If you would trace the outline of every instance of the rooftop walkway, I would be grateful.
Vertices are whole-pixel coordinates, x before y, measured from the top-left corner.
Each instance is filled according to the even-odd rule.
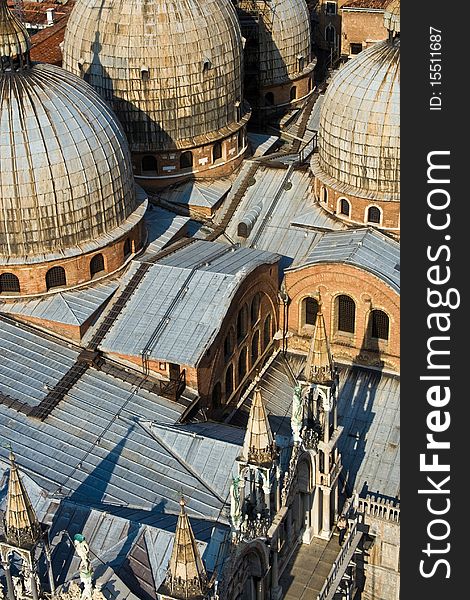
[[[283,590],[285,600],[316,600],[331,570],[333,563],[338,556],[340,550],[338,534],[336,530],[330,541],[314,538],[310,545],[302,544],[293,555],[280,578],[280,584]]]

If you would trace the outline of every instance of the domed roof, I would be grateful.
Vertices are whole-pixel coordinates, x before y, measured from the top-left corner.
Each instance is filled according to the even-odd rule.
[[[17,57],[21,57],[30,50],[30,40],[25,28],[19,19],[8,9],[6,0],[0,0],[0,72],[4,70],[11,61],[6,59]]]
[[[51,255],[67,256],[81,253],[88,242],[89,249],[105,245],[121,236],[142,217],[143,204],[138,209],[130,157],[124,134],[115,117],[107,106],[88,84],[66,71],[52,65],[36,65],[29,68],[7,71],[0,74],[0,263],[14,263],[37,262],[50,259]]]
[[[304,69],[311,70],[314,66],[311,62],[311,48],[310,17],[305,0],[272,0],[268,2],[264,1],[256,3],[257,10],[263,21],[265,27],[261,31],[259,51],[261,85],[266,86],[282,84],[300,75]],[[243,16],[244,12],[252,14],[254,3],[238,0],[239,10]]]
[[[400,54],[399,37],[394,38],[371,46],[351,60],[336,73],[328,87],[325,95],[320,117],[319,136],[319,151],[312,160],[312,170],[320,180],[341,193],[380,200],[398,200],[400,189]]]
[[[133,152],[192,147],[218,139],[236,129],[236,106],[242,99],[242,39],[236,13],[230,0],[105,0],[77,0],[67,25],[63,51],[63,67],[72,72],[82,75],[114,109],[123,125]]]

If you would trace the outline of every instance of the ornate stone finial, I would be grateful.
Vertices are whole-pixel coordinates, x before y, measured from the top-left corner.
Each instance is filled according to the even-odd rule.
[[[304,375],[306,380],[311,383],[317,383],[324,384],[334,381],[334,365],[331,354],[328,340],[324,318],[322,311],[322,303],[320,298],[318,304],[319,308],[316,317],[315,328],[308,355],[306,365],[304,371]]]
[[[272,433],[262,397],[260,388],[256,387],[248,421],[241,457],[245,462],[261,466],[270,466],[276,457],[276,451]]]
[[[400,34],[400,0],[392,0],[386,7],[384,13],[384,26],[389,32],[390,39],[394,38]]]
[[[42,530],[24,485],[20,477],[13,452],[10,449],[10,470],[6,509],[4,517],[4,524],[5,536],[9,543],[20,548],[32,548],[40,539],[42,535]]]
[[[179,599],[194,599],[204,597],[208,590],[208,579],[192,529],[185,508],[185,500],[181,497],[180,504],[181,508],[177,523],[173,548],[165,580],[159,590],[159,594]]]
[[[23,23],[18,18],[7,6],[7,0],[0,0],[0,72],[17,69],[29,65],[29,52],[31,47],[30,38]]]

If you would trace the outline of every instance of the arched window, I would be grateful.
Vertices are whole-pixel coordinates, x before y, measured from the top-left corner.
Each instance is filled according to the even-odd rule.
[[[274,104],[274,94],[271,92],[269,92],[265,94],[265,105],[268,106],[273,106]]]
[[[241,382],[247,371],[247,350],[245,346],[241,351],[239,356],[238,365],[238,379],[239,383]]]
[[[148,81],[150,77],[149,70],[149,68],[147,67],[142,67],[141,70],[141,79],[144,81]]]
[[[237,340],[239,341],[244,338],[247,332],[247,312],[248,314],[246,303],[240,310],[237,317]]]
[[[304,56],[299,55],[297,58],[298,58],[298,70],[299,72],[303,71],[303,70],[305,66],[305,60]]]
[[[373,310],[371,314],[371,337],[376,339],[389,340],[389,319],[388,315],[384,312],[380,310]]]
[[[213,159],[213,163],[215,163],[220,160],[222,159],[222,144],[220,141],[216,142],[215,143],[212,150]]]
[[[132,250],[131,240],[130,238],[126,238],[125,243],[124,241],[123,252],[124,258],[126,258],[131,254]]]
[[[336,298],[337,308],[337,329],[342,332],[353,333],[355,332],[355,303],[353,299],[345,295],[341,295]]]
[[[308,297],[303,300],[303,308],[302,312],[303,316],[303,325],[315,325],[319,306],[317,300],[311,297]]]
[[[328,43],[334,47],[335,47],[336,43],[336,32],[334,27],[330,24],[326,27],[325,32],[325,38]]]
[[[105,271],[104,260],[104,258],[102,254],[97,254],[91,259],[90,264],[90,276],[92,277]]]
[[[381,220],[381,213],[380,209],[374,206],[373,206],[368,209],[367,216],[367,222],[379,224]]]
[[[322,187],[321,192],[322,197],[322,201],[325,203],[327,203],[328,199],[328,192],[326,188],[324,187]]]
[[[258,329],[254,334],[252,339],[251,350],[251,361],[252,365],[254,365],[258,358],[259,354],[259,347],[260,337]]]
[[[50,268],[46,275],[46,284],[47,290],[58,287],[62,287],[66,285],[66,274],[64,268],[59,266]]]
[[[20,285],[19,280],[17,276],[11,273],[4,273],[0,275],[0,293],[20,293]]]
[[[293,85],[290,91],[290,100],[292,101],[296,99],[297,95],[297,87]]]
[[[350,214],[350,206],[349,201],[345,198],[341,198],[340,203],[340,212],[342,215],[349,216]]]
[[[229,358],[232,354],[234,349],[234,333],[233,329],[230,329],[230,330],[225,338],[224,343],[224,356],[225,358]]]
[[[203,69],[203,73],[207,73],[210,69],[212,65],[210,60],[209,58],[205,58],[202,64],[203,66],[202,71]]]
[[[220,406],[221,398],[221,383],[217,382],[212,391],[212,406],[215,407]]]
[[[266,349],[269,344],[271,340],[272,335],[271,330],[271,325],[272,319],[270,313],[266,318],[264,322],[263,331],[263,351]]]
[[[156,157],[152,155],[147,155],[142,158],[141,166],[142,172],[143,173],[157,173],[158,171],[158,165]]]
[[[259,319],[260,315],[260,295],[258,292],[253,298],[251,304],[250,315],[250,319],[251,325],[255,324]]]
[[[193,155],[191,151],[186,151],[181,154],[180,159],[180,169],[188,169],[193,167]]]

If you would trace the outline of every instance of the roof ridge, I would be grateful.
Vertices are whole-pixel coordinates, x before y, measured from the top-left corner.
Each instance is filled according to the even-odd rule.
[[[187,463],[185,459],[165,442],[156,432],[152,431],[150,427],[146,427],[141,420],[137,420],[137,423],[150,435],[176,460],[187,470],[190,475],[194,477],[218,500],[222,503],[222,507],[227,503],[227,499],[222,497],[204,478],[197,470]]]

